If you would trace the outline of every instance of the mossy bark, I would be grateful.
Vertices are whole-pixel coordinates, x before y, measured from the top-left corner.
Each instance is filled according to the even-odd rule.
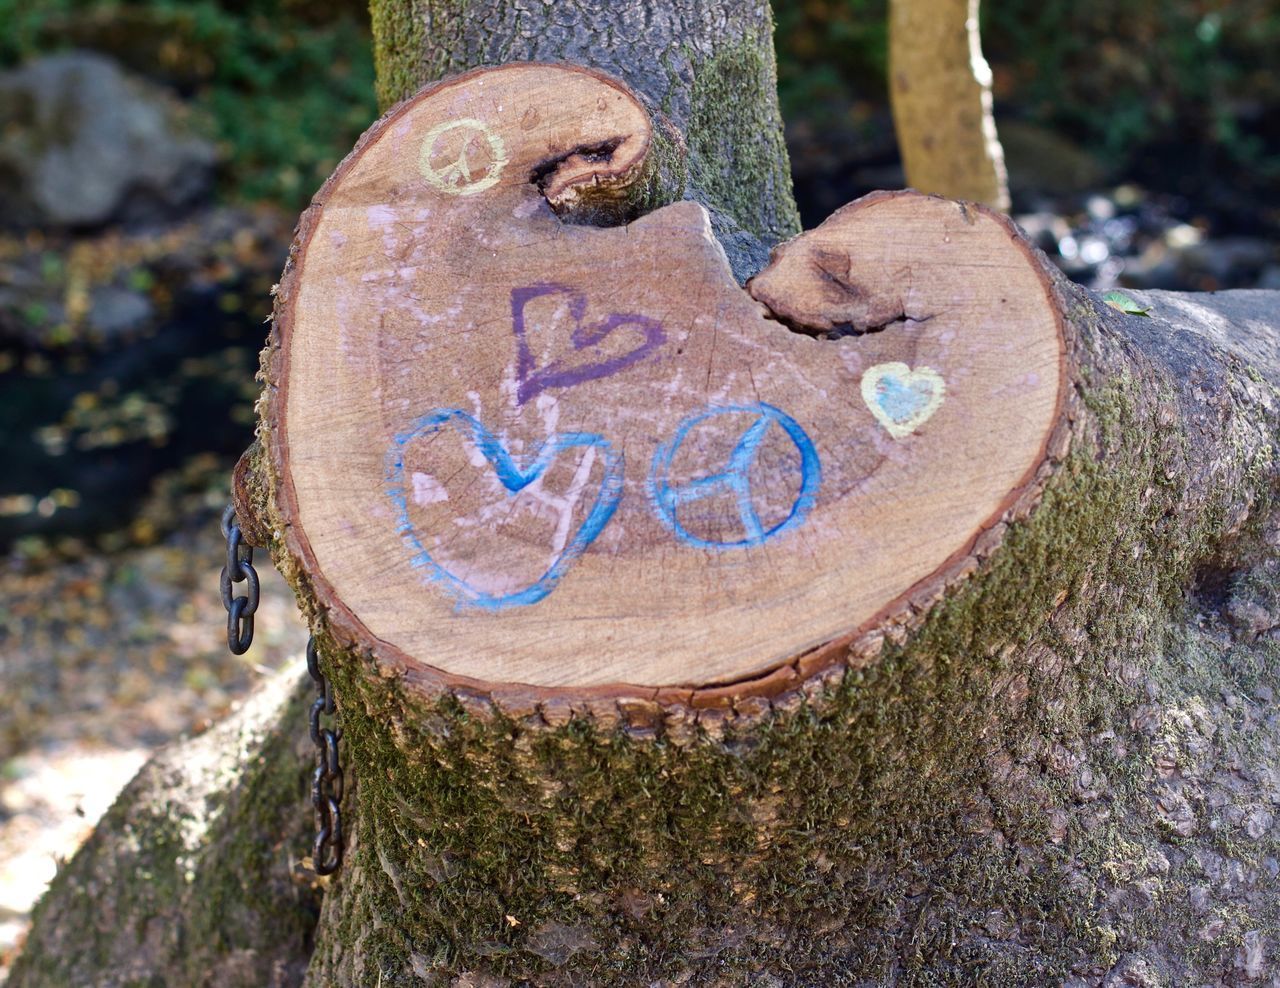
[[[688,196],[702,202],[712,214],[714,228],[740,281],[764,267],[770,246],[800,231],[777,98],[772,15],[768,0],[561,0],[552,3],[526,3],[509,0],[371,0],[379,99],[384,108],[413,94],[424,85],[465,69],[525,60],[568,62],[602,69],[620,78],[658,109],[684,138],[687,150]]]
[[[306,850],[304,699],[280,684],[244,717],[162,757],[133,785],[44,901],[12,984],[292,985],[313,938],[309,985],[740,984],[1168,985],[1274,983],[1280,946],[1280,716],[1280,588],[1277,441],[1280,425],[1280,299],[1274,293],[1136,294],[1154,318],[1124,317],[1063,284],[1081,366],[1071,452],[1047,481],[1041,505],[1009,530],[973,576],[907,631],[790,695],[704,711],[636,704],[613,711],[546,704],[530,710],[499,709],[474,694],[427,695],[411,678],[387,676],[358,651],[326,643],[344,725],[344,759],[356,780],[344,807],[353,821],[346,867],[327,887],[318,928],[310,929],[312,897],[292,865]]]
[[[310,838],[307,708],[311,699],[297,666],[272,679],[237,713],[199,737],[163,749],[123,791],[87,843],[60,873],[35,912],[33,930],[7,984],[12,988],[211,986],[238,988],[293,988],[303,981],[321,894],[312,873],[301,864]]]

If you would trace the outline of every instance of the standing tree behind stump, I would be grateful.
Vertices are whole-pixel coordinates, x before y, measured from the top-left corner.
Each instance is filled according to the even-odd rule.
[[[319,920],[299,937],[298,842],[281,822],[306,813],[289,732],[305,740],[296,702],[259,703],[214,755],[196,741],[167,753],[159,785],[133,786],[45,898],[13,985],[276,984],[343,985],[1268,984],[1280,973],[1280,769],[1277,461],[1280,301],[1274,293],[1136,294],[1151,318],[1122,315],[1068,282],[1003,218],[987,209],[912,193],[874,193],[794,240],[774,93],[767,7],[656,1],[528,6],[385,1],[374,6],[384,95],[408,96],[370,130],[303,216],[264,355],[260,432],[236,484],[237,511],[293,584],[336,688],[348,777],[346,865],[320,886]],[[164,816],[165,782],[183,792],[178,830],[141,825]],[[521,59],[577,64],[508,65],[429,84],[439,72]],[[214,896],[199,893],[222,861],[236,876]]]
[[[1009,209],[1007,175],[992,110],[991,71],[980,49],[979,0],[891,0],[889,7],[889,89],[896,132],[908,185],[923,191],[983,203],[1000,210]]]

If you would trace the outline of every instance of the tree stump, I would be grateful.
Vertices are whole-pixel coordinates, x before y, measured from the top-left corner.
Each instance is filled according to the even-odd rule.
[[[280,289],[265,439],[281,531],[334,635],[370,648],[387,667],[525,702],[665,694],[688,701],[703,692],[776,691],[836,661],[842,649],[972,570],[977,539],[1035,497],[1054,435],[1064,442],[1068,334],[1047,272],[1007,221],[984,209],[910,194],[868,197],[784,246],[745,292],[738,286],[701,206],[684,201],[617,226],[648,193],[656,145],[647,112],[624,87],[582,69],[516,65],[464,76],[405,103],[369,134],[318,197],[301,228],[294,262]]]
[[[770,266],[740,289],[700,204],[669,201],[675,142],[625,87],[592,71],[518,64],[457,77],[402,103],[369,132],[306,214],[281,290],[265,374],[261,470],[271,496],[243,510],[266,515],[277,555],[322,638],[343,711],[357,822],[349,868],[326,900],[310,979],[321,985],[492,977],[546,984],[738,983],[764,977],[800,984],[984,977],[1005,984],[1150,969],[1171,976],[1231,967],[1241,937],[1275,929],[1263,844],[1231,858],[1251,876],[1228,898],[1241,917],[1232,943],[1205,937],[1193,890],[1227,860],[1210,835],[1190,849],[1186,801],[1148,768],[1168,731],[1145,724],[1140,693],[1154,691],[1151,667],[1180,662],[1173,614],[1215,558],[1253,556],[1262,529],[1244,525],[1269,485],[1272,425],[1213,453],[1217,483],[1177,465],[1194,434],[1135,443],[1207,414],[1195,389],[1170,404],[1171,375],[1107,336],[1108,314],[1068,285],[1007,221],[984,208],[908,193],[874,194],[775,250]],[[1274,801],[1272,735],[1249,799]],[[1225,423],[1248,386],[1208,401]]]

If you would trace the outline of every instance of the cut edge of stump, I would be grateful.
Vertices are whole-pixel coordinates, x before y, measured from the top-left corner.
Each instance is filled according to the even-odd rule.
[[[901,643],[949,592],[974,576],[1001,547],[1008,527],[1031,514],[1069,450],[1080,390],[1077,335],[1065,314],[1068,303],[1060,274],[1005,215],[982,204],[950,200],[909,189],[873,192],[838,209],[829,220],[886,200],[909,196],[951,202],[967,217],[971,209],[998,222],[1038,276],[1052,309],[1060,340],[1059,386],[1055,416],[1040,456],[971,540],[931,573],[851,631],[782,662],[766,673],[694,686],[653,687],[619,683],[575,688],[483,681],[437,669],[376,638],[339,599],[321,575],[305,535],[284,521],[277,504],[281,497],[296,514],[296,498],[279,443],[287,394],[287,347],[291,330],[293,289],[303,275],[302,257],[330,192],[382,132],[419,101],[479,76],[512,68],[544,67],[570,70],[593,77],[621,91],[644,109],[651,125],[638,146],[623,138],[602,163],[608,167],[621,147],[628,151],[616,169],[591,167],[590,148],[569,148],[529,176],[563,221],[610,225],[633,220],[611,208],[622,189],[644,182],[652,158],[654,114],[625,84],[601,71],[569,63],[517,62],[470,70],[429,85],[389,109],[369,127],[317,193],[300,218],[275,298],[270,337],[261,359],[258,439],[236,471],[235,500],[246,530],[269,534],[273,558],[293,587],[310,624],[344,652],[369,658],[381,675],[394,677],[428,699],[454,698],[474,714],[539,720],[553,727],[584,715],[602,726],[621,723],[644,734],[671,719],[753,718],[768,713],[773,705],[837,685],[848,668],[863,668],[878,659],[886,641]],[[803,235],[773,247],[768,267],[743,287],[771,317],[797,332],[821,333],[830,326],[807,326],[773,308],[757,284]]]

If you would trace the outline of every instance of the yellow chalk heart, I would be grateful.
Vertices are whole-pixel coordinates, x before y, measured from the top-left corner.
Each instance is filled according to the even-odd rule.
[[[889,362],[873,366],[864,373],[861,382],[861,393],[864,401],[873,415],[894,438],[902,438],[910,434],[929,419],[941,405],[945,396],[945,383],[939,372],[927,367],[913,369],[900,362]]]

